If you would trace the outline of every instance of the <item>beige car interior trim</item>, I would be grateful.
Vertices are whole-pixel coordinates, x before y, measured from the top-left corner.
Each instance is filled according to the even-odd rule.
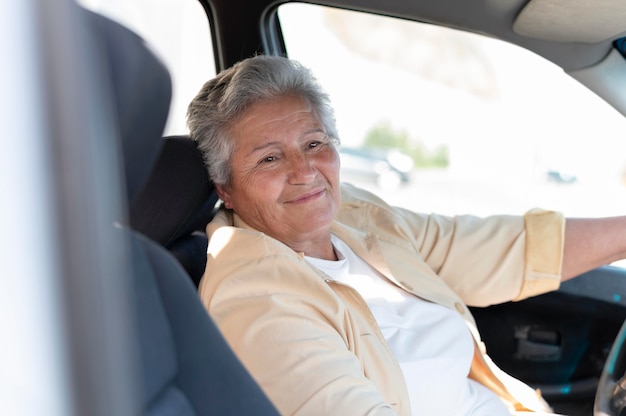
[[[626,0],[531,0],[520,13],[514,23],[513,30],[523,36],[561,42],[573,42],[594,43],[609,39],[618,38],[622,34],[626,34]]]

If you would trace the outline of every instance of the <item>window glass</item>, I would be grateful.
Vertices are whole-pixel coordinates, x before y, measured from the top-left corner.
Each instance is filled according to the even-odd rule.
[[[311,68],[324,88],[329,92],[335,108],[342,147],[342,179],[369,188],[390,202],[416,211],[449,214],[521,214],[534,207],[558,210],[569,216],[623,215],[626,207],[626,161],[625,118],[615,110],[556,66],[535,54],[510,44],[482,36],[425,24],[318,6],[292,3],[280,6],[278,12],[289,56]],[[413,168],[407,176],[399,173],[407,160],[386,161],[379,155],[363,155],[364,149],[390,144],[412,158]]]
[[[202,7],[197,0],[79,0],[83,6],[107,16],[130,28],[144,38],[166,65],[172,78],[173,92],[170,113],[164,135],[179,134],[187,134],[185,115],[187,106],[204,83],[216,74],[208,20]]]

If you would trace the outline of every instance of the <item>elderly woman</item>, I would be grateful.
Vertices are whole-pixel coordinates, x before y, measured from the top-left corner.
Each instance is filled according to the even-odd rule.
[[[467,305],[483,306],[524,298],[557,289],[560,281],[623,257],[626,250],[626,218],[566,220],[556,212],[533,210],[522,217],[498,216],[481,219],[469,216],[449,217],[416,213],[390,206],[372,194],[339,182],[338,138],[330,101],[307,69],[287,58],[259,56],[242,61],[206,83],[188,108],[189,130],[204,154],[211,177],[224,204],[207,228],[209,239],[207,268],[199,289],[204,304],[238,356],[282,414],[325,415],[505,415],[529,409],[549,411],[534,391],[498,370],[488,358]]]

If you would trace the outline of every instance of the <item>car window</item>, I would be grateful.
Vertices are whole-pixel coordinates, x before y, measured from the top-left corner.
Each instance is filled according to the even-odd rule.
[[[329,93],[335,108],[342,147],[342,179],[371,189],[392,203],[418,211],[448,214],[520,214],[534,207],[558,210],[569,216],[623,215],[626,207],[626,122],[623,116],[555,65],[533,53],[510,44],[482,36],[430,25],[356,12],[290,2],[277,8],[288,55],[311,69]],[[389,145],[410,158],[412,165],[406,174],[406,156],[394,164],[385,148]],[[363,148],[376,149],[377,155],[354,155],[355,150],[363,152]]]
[[[164,135],[181,134],[188,134],[185,116],[187,106],[203,84],[216,73],[208,20],[200,3],[196,0],[79,0],[80,5],[107,16],[123,24],[142,36],[164,62],[169,70],[172,78],[173,92],[170,113]]]

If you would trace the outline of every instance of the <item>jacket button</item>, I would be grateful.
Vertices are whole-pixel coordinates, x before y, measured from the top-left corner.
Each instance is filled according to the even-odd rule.
[[[454,307],[455,305],[456,310],[461,314],[465,314],[465,308],[463,304],[459,302],[455,302]]]

